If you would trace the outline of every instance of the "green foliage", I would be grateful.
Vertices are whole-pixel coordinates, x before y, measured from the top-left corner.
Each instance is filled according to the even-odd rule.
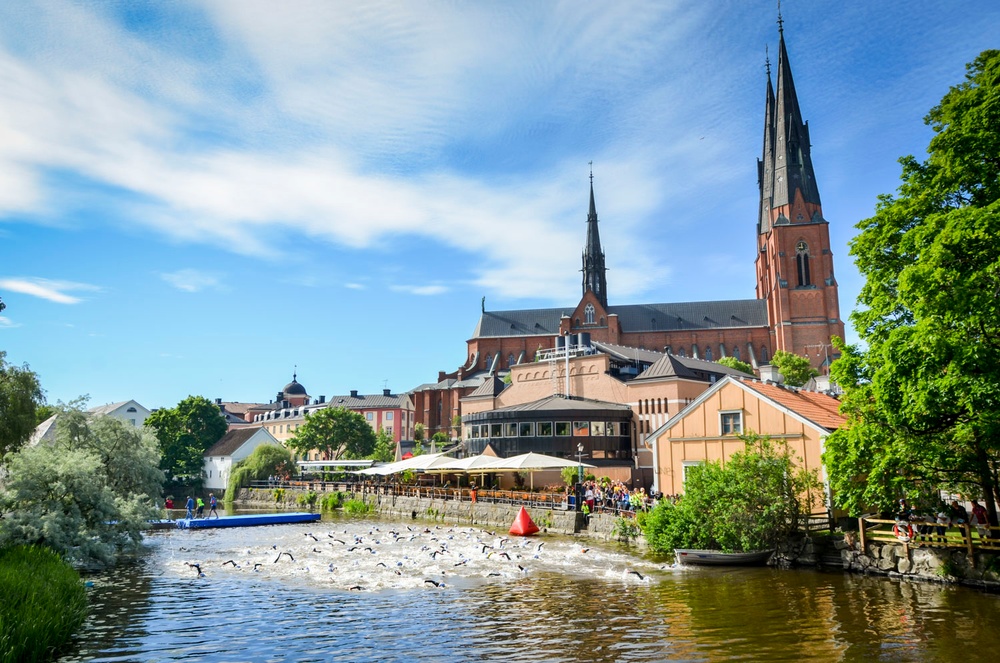
[[[299,494],[296,498],[296,503],[301,506],[308,506],[311,512],[314,507],[318,499],[318,494],[314,491],[309,491],[304,494]]]
[[[39,546],[13,546],[0,550],[0,628],[0,663],[16,663],[52,660],[61,648],[69,642],[74,632],[83,624],[87,611],[87,596],[78,573],[52,550]]]
[[[41,405],[35,409],[35,418],[36,426],[42,423],[54,415],[58,414],[58,409],[56,406],[46,405]]]
[[[627,544],[638,538],[641,533],[641,529],[636,520],[619,516],[617,519],[613,528],[612,533],[620,542]]]
[[[898,497],[915,489],[983,495],[992,522],[996,523],[1000,442],[1000,241],[1000,51],[984,51],[968,68],[965,82],[952,88],[924,120],[935,132],[928,149],[929,158],[921,163],[911,156],[902,158],[902,183],[896,195],[881,195],[873,217],[860,222],[850,250],[865,280],[852,321],[865,347],[838,346],[843,356],[831,367],[832,378],[845,390],[842,407],[849,423],[828,438],[824,456],[837,503],[855,515],[873,509],[888,510]]]
[[[370,513],[374,511],[374,504],[366,502],[362,499],[350,499],[343,503],[343,511],[352,515],[362,515]]]
[[[44,404],[44,397],[36,374],[30,370],[27,364],[20,367],[6,363],[6,352],[0,349],[0,458],[9,451],[15,451],[27,441],[37,424],[36,410]]]
[[[172,408],[163,408],[152,412],[146,420],[146,426],[154,429],[162,453],[161,467],[169,479],[200,479],[203,468],[204,452],[222,438],[228,427],[219,407],[209,399],[199,396],[189,396]]]
[[[576,484],[579,478],[579,467],[572,467],[568,466],[562,468],[560,471],[561,477],[567,486],[572,486]]]
[[[387,463],[395,460],[396,447],[392,433],[382,427],[376,435],[375,443],[373,451],[370,457],[373,460]]]
[[[320,500],[321,511],[326,512],[330,512],[338,508],[341,508],[344,502],[345,493],[338,491],[327,494]]]
[[[422,423],[416,423],[414,426],[414,441],[418,442],[423,440],[425,436],[425,425]]]
[[[751,376],[755,375],[755,374],[751,365],[736,358],[731,356],[727,356],[718,360],[718,364],[743,372]]]
[[[376,436],[371,427],[360,413],[341,407],[328,407],[308,414],[304,423],[296,431],[294,435],[286,444],[301,455],[312,451],[319,451],[328,460],[369,458],[375,450]]]
[[[775,352],[772,358],[772,363],[784,377],[784,382],[791,386],[802,386],[812,378],[819,375],[818,371],[812,368],[808,358],[782,350]]]
[[[810,499],[820,493],[820,486],[815,470],[811,472],[796,468],[788,448],[753,434],[741,436],[746,444],[745,449],[732,455],[725,465],[711,462],[689,469],[685,483],[685,493],[676,504],[663,500],[645,517],[645,534],[652,550],[666,553],[678,548],[714,549],[729,552],[742,552],[774,548],[781,538],[793,531],[800,515],[810,511]]]
[[[163,474],[158,468],[159,454],[154,436],[113,417],[93,417],[77,409],[68,409],[59,415],[55,442],[22,449],[6,457],[8,474],[0,498],[0,545],[23,544],[46,544],[76,566],[95,567],[113,564],[120,553],[134,550],[140,542],[142,529],[149,520],[161,516],[155,501],[161,493]]]
[[[449,441],[449,437],[444,433],[439,431],[432,436],[432,446],[437,449],[443,449],[447,445]]]
[[[259,446],[246,458],[236,463],[229,476],[224,501],[229,502],[234,501],[240,489],[249,485],[251,481],[267,479],[272,476],[294,476],[297,472],[297,467],[293,461],[290,452],[285,448],[271,444],[264,444]]]
[[[503,378],[503,383],[507,385],[513,384],[512,383],[512,375],[511,373],[507,373]]]
[[[278,504],[282,503],[284,499],[285,493],[286,492],[284,488],[275,488],[273,491],[273,495],[275,503]]]

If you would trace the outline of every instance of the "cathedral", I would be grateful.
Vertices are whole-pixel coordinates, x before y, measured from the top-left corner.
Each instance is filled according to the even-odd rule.
[[[830,338],[845,335],[840,313],[828,222],[824,217],[810,152],[808,124],[802,118],[779,18],[779,45],[775,85],[768,61],[764,111],[763,148],[757,163],[759,194],[755,240],[756,298],[743,300],[634,304],[610,304],[592,173],[582,261],[582,297],[575,305],[553,308],[492,311],[483,310],[468,345],[465,362],[456,372],[439,374],[439,381],[413,390],[417,420],[424,422],[429,434],[441,430],[457,436],[456,418],[462,414],[461,400],[514,369],[583,340],[599,348],[634,348],[708,363],[732,356],[758,369],[780,349],[808,357],[816,368],[824,373],[835,356]]]

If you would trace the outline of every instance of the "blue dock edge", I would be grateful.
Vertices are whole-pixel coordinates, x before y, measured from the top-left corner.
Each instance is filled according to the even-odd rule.
[[[319,521],[322,515],[317,513],[293,512],[292,513],[256,514],[222,517],[218,518],[180,519],[176,521],[177,527],[181,529],[201,529],[235,527],[245,527],[281,524]]]

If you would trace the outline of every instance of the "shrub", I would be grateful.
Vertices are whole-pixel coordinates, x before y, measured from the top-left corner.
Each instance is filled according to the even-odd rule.
[[[321,511],[327,512],[332,511],[342,506],[344,501],[344,493],[337,491],[326,495],[320,502],[321,506]]]
[[[354,515],[368,514],[374,511],[374,504],[368,503],[360,499],[351,499],[343,502],[343,510],[347,513]]]
[[[308,491],[307,493],[298,495],[296,499],[297,504],[301,506],[308,506],[311,512],[317,502],[318,496],[315,491]]]
[[[39,546],[22,546],[18,545],[0,550],[0,622],[0,663],[50,660],[68,641],[83,622],[87,611],[87,597],[78,573],[52,550]]]

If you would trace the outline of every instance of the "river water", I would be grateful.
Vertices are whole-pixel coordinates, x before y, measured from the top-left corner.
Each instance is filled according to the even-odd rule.
[[[344,518],[308,524],[236,529],[156,532],[148,536],[146,550],[136,562],[91,579],[91,614],[71,651],[61,661],[553,661],[838,661],[994,661],[1000,648],[1000,597],[962,588],[808,570],[674,568],[666,561],[573,537],[544,535],[523,539],[479,528]]]

